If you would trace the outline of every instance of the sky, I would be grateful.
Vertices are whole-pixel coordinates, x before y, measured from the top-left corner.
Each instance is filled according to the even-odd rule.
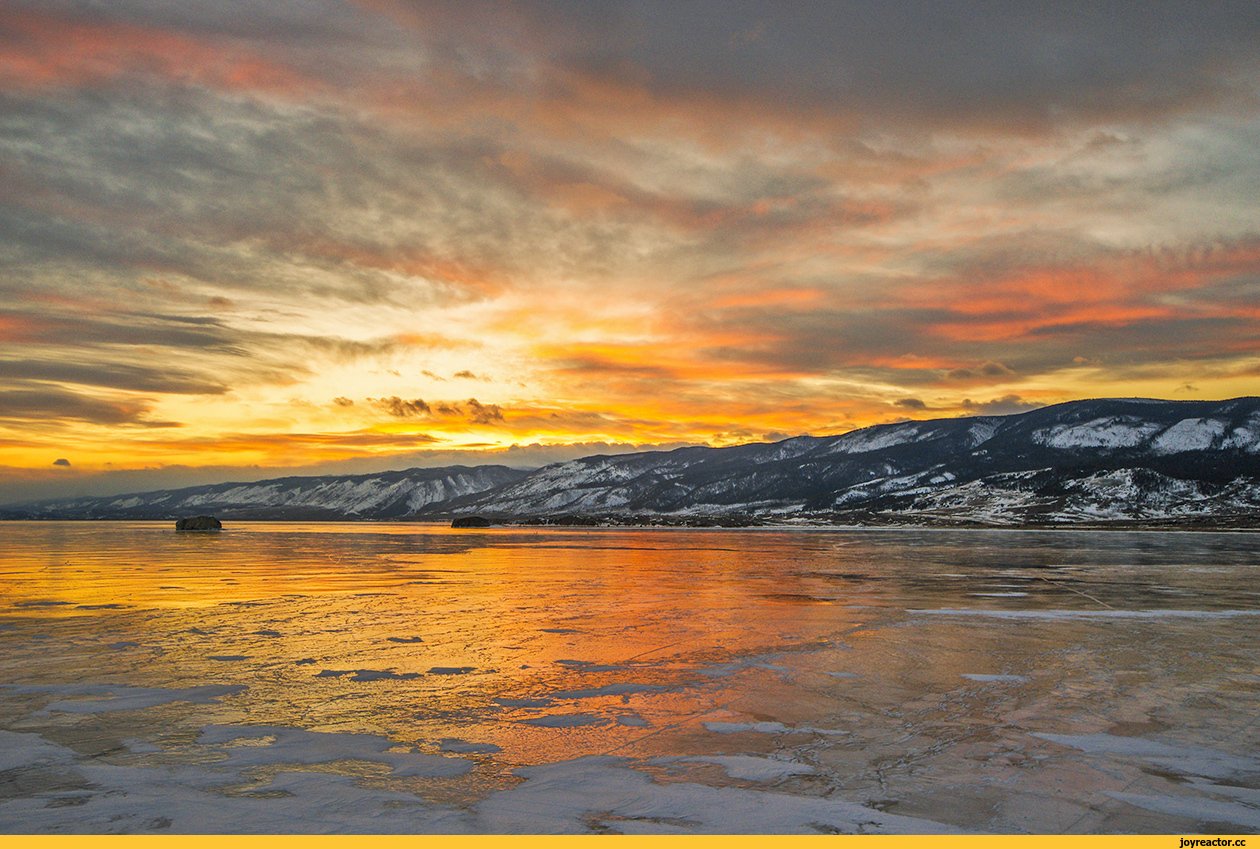
[[[206,2],[9,0],[0,9],[0,502],[308,473],[496,462],[526,467],[580,455],[692,444],[726,445],[910,419],[1010,413],[1084,397],[1226,398],[1256,393],[1260,379],[1260,3],[774,2],[409,2],[405,0],[255,0]]]

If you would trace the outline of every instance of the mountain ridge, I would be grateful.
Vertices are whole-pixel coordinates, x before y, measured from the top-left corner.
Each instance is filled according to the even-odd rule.
[[[877,425],[833,436],[796,436],[777,442],[584,457],[528,471],[492,466],[415,469],[369,475],[291,478],[88,499],[65,499],[26,506],[26,518],[170,518],[172,509],[214,509],[224,518],[274,518],[443,519],[475,513],[503,521],[581,521],[708,523],[719,519],[856,524],[973,524],[1002,526],[1137,523],[1260,525],[1260,397],[1243,397],[1218,401],[1174,401],[1132,398],[1078,400],[1011,415],[919,420]]]

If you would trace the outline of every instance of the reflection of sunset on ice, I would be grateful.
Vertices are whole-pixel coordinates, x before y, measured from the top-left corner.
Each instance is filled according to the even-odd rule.
[[[0,791],[0,831],[681,832],[1191,832],[1204,815],[1241,830],[1258,823],[1241,782],[1255,770],[1255,677],[1255,610],[1239,606],[1256,561],[1249,535],[886,530],[494,529],[473,534],[420,524],[236,524],[219,534],[182,536],[154,523],[114,523],[105,539],[92,523],[8,523],[0,643],[11,683],[0,686],[0,769],[23,777]]]

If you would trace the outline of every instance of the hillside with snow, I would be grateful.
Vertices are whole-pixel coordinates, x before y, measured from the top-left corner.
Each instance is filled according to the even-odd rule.
[[[410,518],[427,507],[500,486],[525,476],[526,472],[497,465],[475,467],[457,466],[427,469],[413,469],[352,476],[290,477],[247,483],[228,483],[116,496],[56,500],[0,510],[0,518],[135,519],[171,518],[208,513],[221,518],[299,520],[393,519]]]
[[[452,467],[341,477],[291,478],[110,497],[63,500],[7,509],[4,518],[167,518],[208,512],[224,518],[293,519],[443,519],[476,513],[500,521],[700,522],[730,517],[752,522],[890,523],[1002,525],[1104,523],[1137,523],[1200,526],[1260,526],[1260,397],[1220,401],[1109,399],[1070,402],[1015,415],[900,422],[824,437],[800,436],[774,443],[580,458],[529,472],[500,466]]]
[[[719,449],[693,448],[647,454],[590,457],[550,466],[503,487],[430,508],[430,512],[474,511],[500,517],[597,516],[717,517],[738,515],[765,519],[852,522],[980,523],[1005,525],[1115,521],[1238,524],[1254,524],[1260,511],[1260,398],[1242,398],[1218,402],[1180,402],[1138,399],[1114,399],[1071,402],[1016,415],[916,421],[876,426],[832,437],[798,437],[775,443]]]

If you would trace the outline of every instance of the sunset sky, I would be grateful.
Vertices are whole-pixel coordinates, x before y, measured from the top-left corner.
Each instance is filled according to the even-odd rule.
[[[905,419],[1011,412],[1082,397],[1224,398],[1260,392],[1260,3],[644,2],[428,3],[399,0],[7,2],[0,20],[0,502],[300,473],[497,462],[521,466],[626,447],[755,442]]]

